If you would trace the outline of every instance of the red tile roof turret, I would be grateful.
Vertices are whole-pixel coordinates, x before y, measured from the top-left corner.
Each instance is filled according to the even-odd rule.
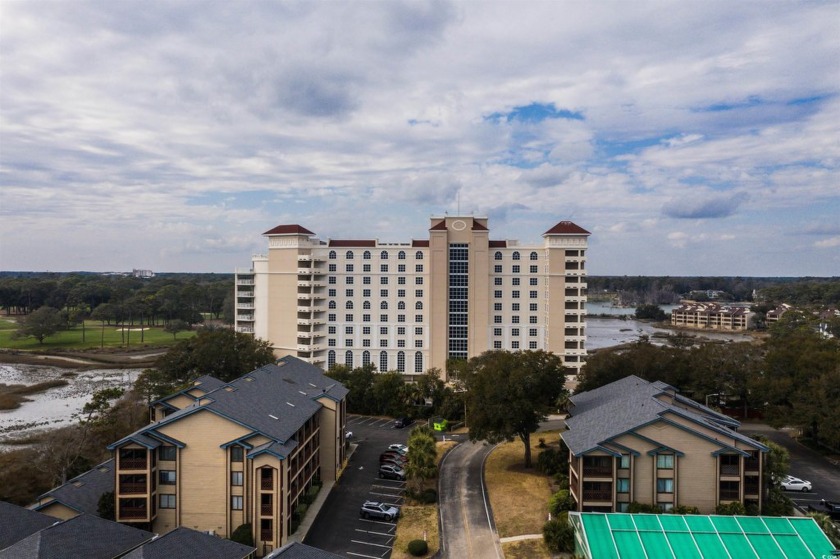
[[[262,234],[265,235],[290,235],[294,234],[301,235],[314,235],[314,233],[301,226],[296,224],[290,225],[280,225]]]
[[[561,221],[543,234],[543,236],[550,235],[590,235],[591,233],[570,221]]]

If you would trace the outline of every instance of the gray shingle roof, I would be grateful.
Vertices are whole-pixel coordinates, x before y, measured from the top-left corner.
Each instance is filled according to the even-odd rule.
[[[77,511],[94,515],[98,515],[98,503],[102,494],[114,490],[114,460],[110,459],[56,488],[40,496],[39,500],[51,497],[56,501]]]
[[[694,403],[689,410],[656,397],[667,391],[675,395],[676,389],[662,382],[649,382],[632,375],[596,389],[574,395],[570,399],[572,404],[571,415],[565,422],[569,430],[562,434],[562,438],[574,455],[579,455],[605,444],[611,439],[650,423],[661,420],[667,413],[677,414],[723,435],[740,441],[757,449],[766,450],[764,446],[728,427],[727,425],[738,426],[738,422],[729,418],[723,422],[720,414],[698,403]],[[685,405],[685,398],[681,397],[677,401]]]
[[[0,552],[0,559],[63,559],[74,558],[97,559],[111,559],[119,556],[152,539],[153,534],[86,514],[81,515],[45,528],[21,540]]]
[[[251,547],[184,527],[180,527],[145,544],[126,555],[123,559],[161,559],[184,558],[219,559],[243,559],[252,553],[257,548]]]
[[[343,400],[349,391],[340,383],[328,377],[318,368],[294,357],[288,356],[281,359],[275,364],[263,366],[208,393],[203,399],[208,402],[202,406],[191,406],[178,411],[156,423],[148,426],[109,446],[115,448],[128,441],[139,442],[154,436],[153,430],[199,410],[209,410],[239,423],[272,439],[277,444],[271,445],[271,451],[284,455],[296,446],[296,442],[289,439],[323,406],[315,400],[323,396],[336,400]]]
[[[0,500],[0,550],[4,549],[33,534],[57,522],[55,518]]]

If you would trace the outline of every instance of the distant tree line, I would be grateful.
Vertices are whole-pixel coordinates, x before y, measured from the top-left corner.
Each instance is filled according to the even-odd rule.
[[[620,304],[631,306],[646,304],[663,305],[676,304],[683,298],[705,299],[704,293],[708,291],[721,292],[718,299],[726,301],[753,301],[756,292],[755,300],[771,304],[818,305],[825,306],[840,305],[840,278],[715,277],[625,276],[587,276],[589,298],[597,299],[599,294],[609,294],[618,298]]]
[[[100,320],[108,324],[129,322],[133,324],[151,326],[164,325],[176,320],[191,324],[203,322],[203,312],[216,319],[222,318],[232,319],[233,299],[233,276],[228,274],[164,274],[145,279],[131,277],[78,273],[56,274],[5,274],[0,275],[0,306],[6,314],[28,314],[42,307],[49,307],[64,312],[66,321],[72,324],[88,318]],[[225,305],[231,310],[225,312]]]

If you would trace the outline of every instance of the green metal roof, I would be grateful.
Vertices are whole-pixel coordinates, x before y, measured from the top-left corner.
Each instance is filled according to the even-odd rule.
[[[569,512],[569,520],[575,529],[576,552],[588,559],[798,559],[830,557],[834,547],[813,519],[808,517],[715,516],[659,514],[589,513]]]

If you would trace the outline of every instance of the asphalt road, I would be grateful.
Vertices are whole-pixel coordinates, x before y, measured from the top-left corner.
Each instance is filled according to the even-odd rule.
[[[390,558],[397,523],[360,518],[360,507],[365,500],[379,501],[398,506],[402,505],[405,483],[394,480],[383,480],[378,478],[379,455],[392,443],[406,443],[409,429],[393,429],[393,419],[353,416],[348,419],[348,429],[354,433],[352,441],[358,445],[340,479],[334,486],[309,531],[304,543],[346,557],[384,559]]]
[[[796,492],[786,492],[787,496],[803,507],[809,504],[818,507],[821,499],[840,503],[840,468],[834,465],[823,455],[799,443],[785,432],[773,428],[765,424],[753,423],[743,423],[740,431],[748,436],[757,435],[767,436],[770,440],[786,448],[790,454],[790,475],[806,480],[811,481],[813,488],[811,492],[804,493]]]
[[[492,449],[492,445],[465,441],[452,449],[444,458],[441,464],[439,493],[440,499],[441,539],[441,557],[456,559],[502,559],[502,555],[484,482],[483,471],[485,459]]]

